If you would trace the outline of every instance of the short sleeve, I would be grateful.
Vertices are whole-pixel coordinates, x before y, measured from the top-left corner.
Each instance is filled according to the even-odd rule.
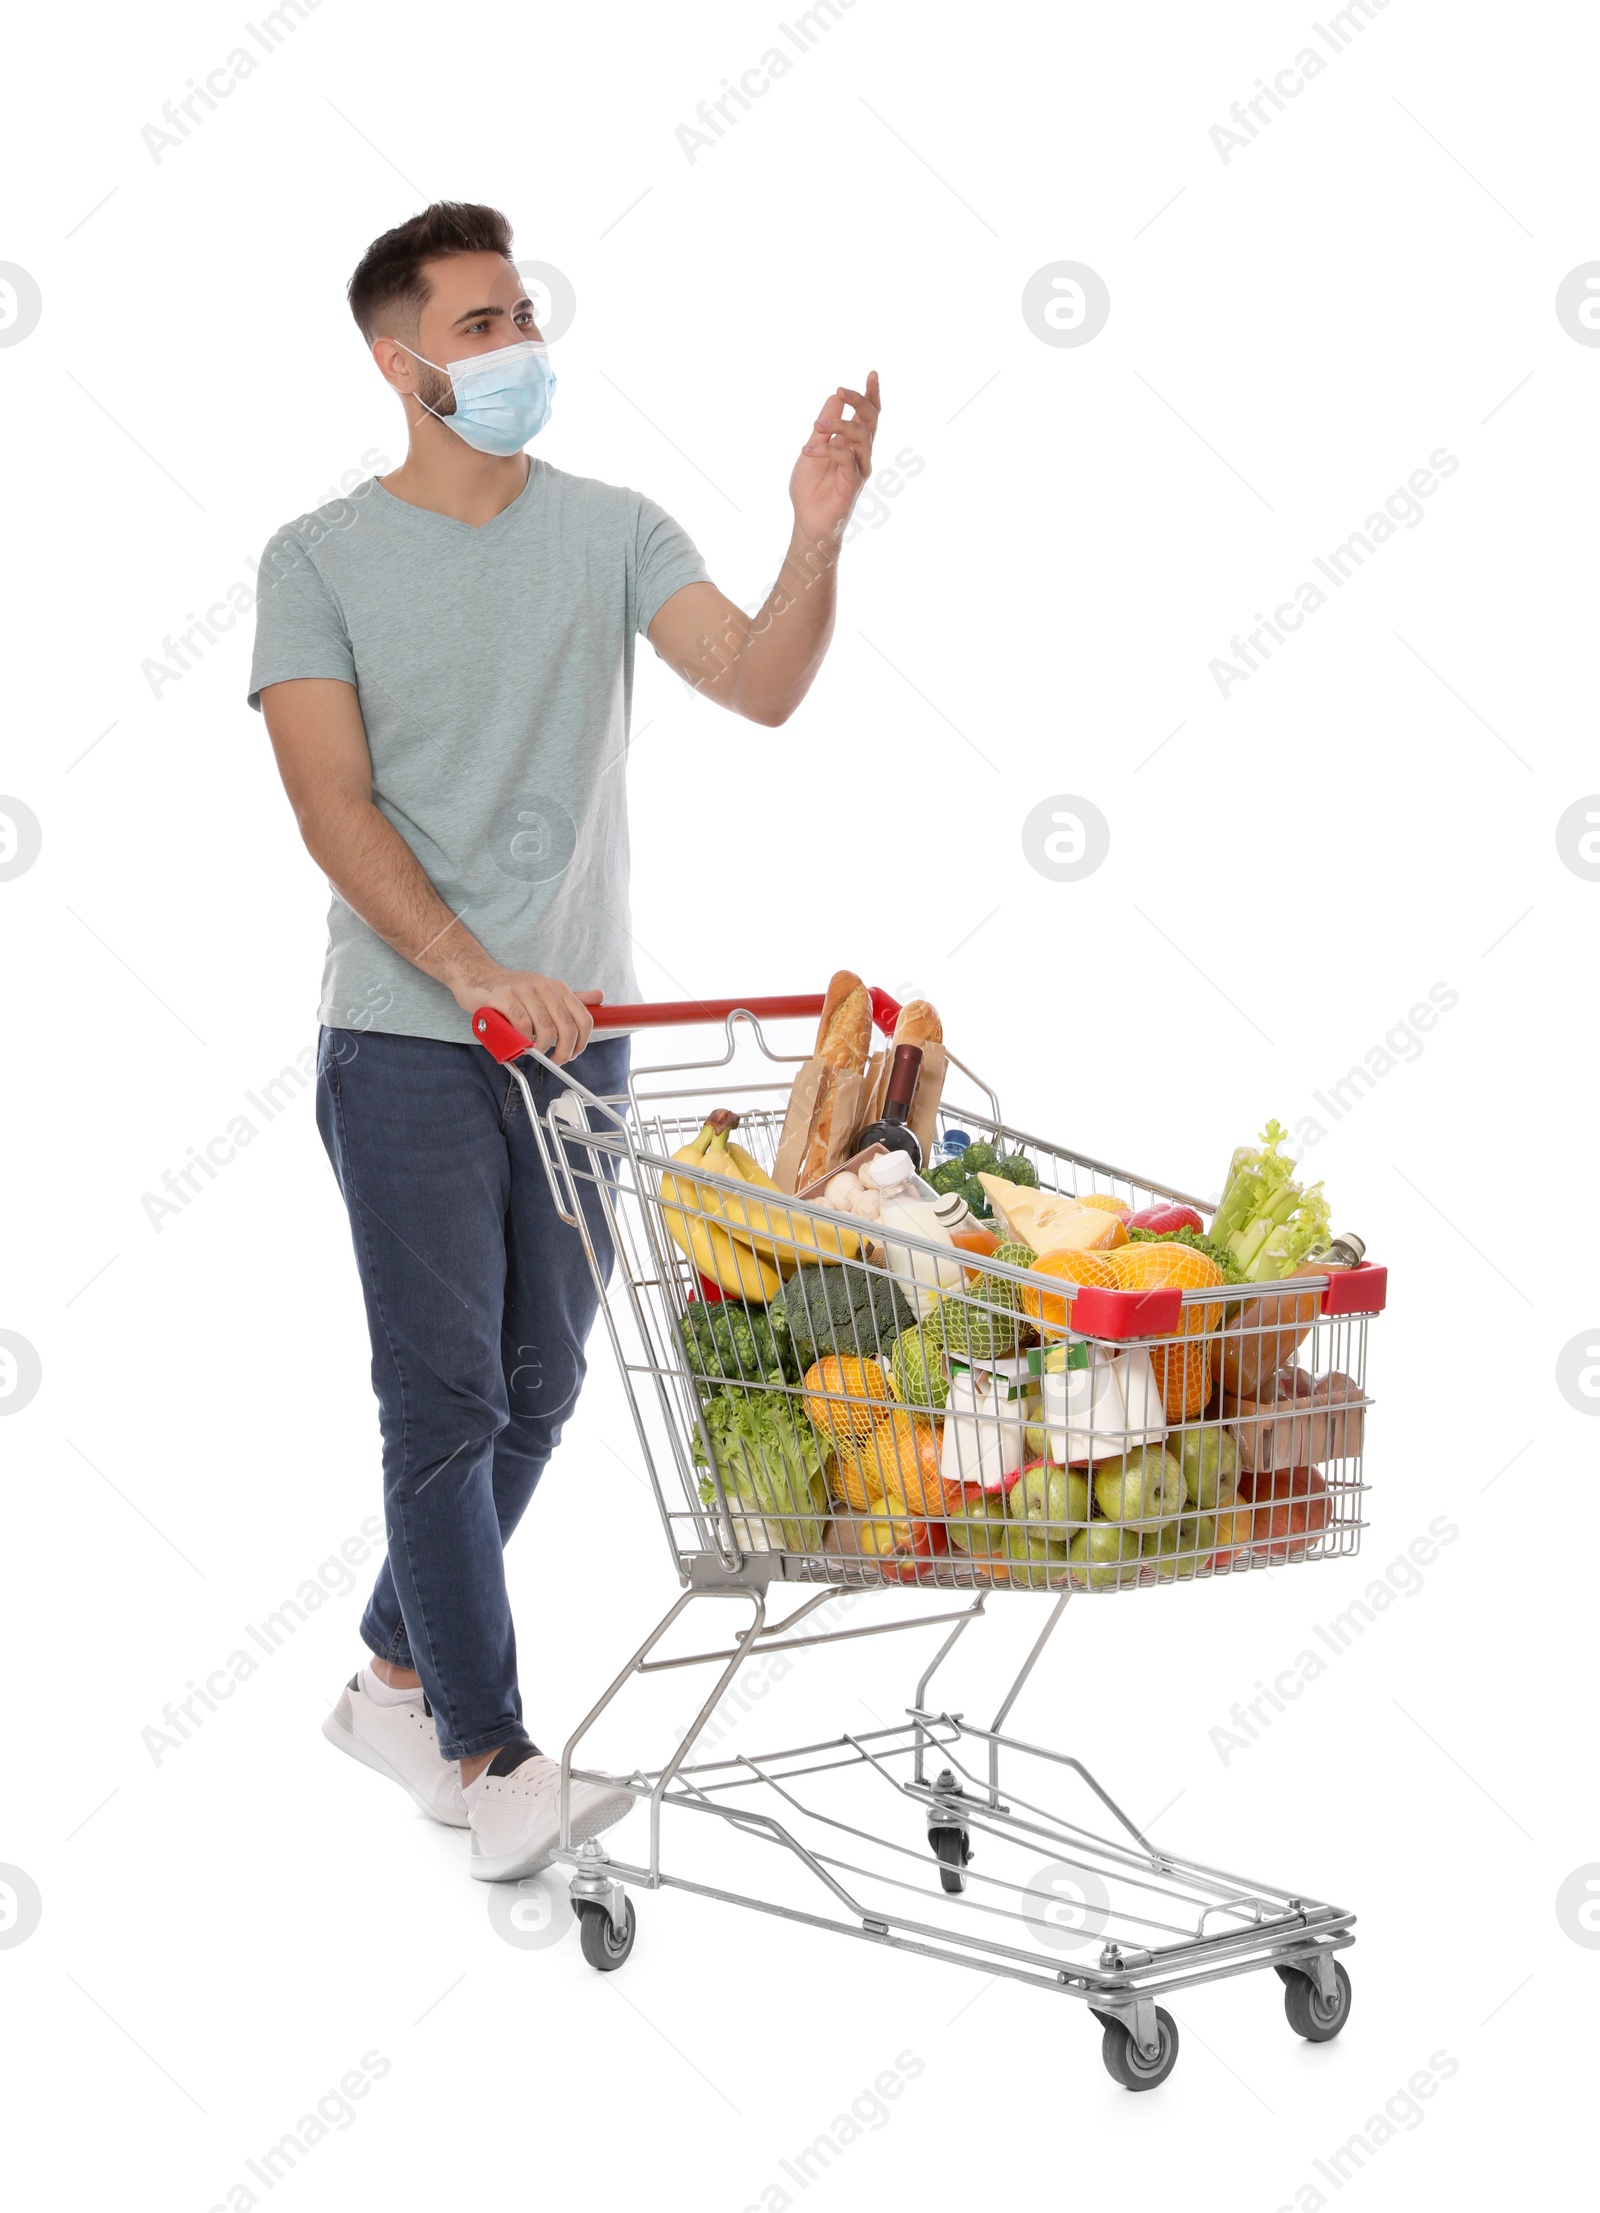
[[[248,704],[259,710],[261,691],[270,684],[301,678],[328,678],[357,683],[355,663],[345,623],[331,590],[317,569],[296,526],[277,532],[264,551],[258,577],[256,625]]]
[[[634,550],[634,598],[637,630],[644,634],[667,599],[687,584],[710,581],[709,574],[697,547],[676,521],[650,499],[635,494],[637,505]]]

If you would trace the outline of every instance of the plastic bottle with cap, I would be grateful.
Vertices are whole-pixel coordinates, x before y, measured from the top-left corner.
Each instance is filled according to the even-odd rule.
[[[952,1240],[952,1232],[969,1212],[960,1194],[936,1194],[922,1181],[909,1154],[893,1150],[867,1162],[865,1172],[881,1195],[877,1230],[884,1246],[886,1263],[920,1316],[930,1311],[942,1293],[960,1288],[964,1280],[963,1266]],[[949,1249],[949,1258],[913,1248],[892,1236],[895,1229]]]
[[[1342,1233],[1322,1252],[1313,1256],[1311,1264],[1325,1271],[1357,1267],[1363,1264],[1366,1249],[1364,1240],[1354,1233]]]

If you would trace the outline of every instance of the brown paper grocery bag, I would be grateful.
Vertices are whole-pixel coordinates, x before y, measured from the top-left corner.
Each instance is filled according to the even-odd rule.
[[[881,1103],[886,1087],[889,1055],[880,1048],[871,1054],[862,1078],[863,1091],[861,1128],[881,1115]]]
[[[937,1119],[948,1062],[943,1043],[929,1043],[923,1047],[923,1062],[909,1120],[913,1134],[917,1137],[925,1168],[930,1161],[937,1138]]]
[[[781,1192],[794,1194],[823,1080],[827,1076],[836,1088],[836,1103],[824,1173],[849,1156],[857,1134],[869,1118],[866,1108],[866,1074],[831,1069],[814,1057],[798,1069],[791,1091],[784,1126],[772,1172]]]

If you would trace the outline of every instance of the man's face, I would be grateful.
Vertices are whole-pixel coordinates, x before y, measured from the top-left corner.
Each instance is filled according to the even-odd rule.
[[[449,377],[439,372],[444,365],[540,336],[532,306],[515,267],[491,252],[453,256],[423,265],[431,296],[421,315],[414,353],[404,356],[414,375],[414,390],[423,404],[442,416],[454,413],[455,401]]]

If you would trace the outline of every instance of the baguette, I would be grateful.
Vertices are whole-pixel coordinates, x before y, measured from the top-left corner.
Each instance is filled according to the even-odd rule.
[[[926,999],[915,999],[902,1006],[895,1025],[892,1043],[898,1045],[907,1043],[921,1045],[943,1042],[942,1024],[936,1011]]]
[[[824,1066],[818,1086],[807,1139],[796,1182],[796,1189],[802,1189],[825,1173],[830,1165],[829,1155],[832,1148],[841,1077],[846,1072],[832,1066]]]
[[[867,1066],[872,1030],[871,1002],[866,988],[858,982],[834,1005],[831,1014],[825,1011],[815,1054],[829,1068],[860,1074]]]
[[[871,1043],[872,1017],[870,997],[860,978],[850,971],[838,971],[831,977],[819,1025],[813,1059],[822,1063],[794,1188],[798,1189],[821,1175],[831,1165],[830,1153],[852,1133],[835,1129],[841,1093],[850,1079],[865,1073]]]
[[[862,988],[862,981],[853,971],[837,971],[830,980],[819,1023],[813,1057],[821,1057],[830,1026],[840,1006],[853,992]]]

